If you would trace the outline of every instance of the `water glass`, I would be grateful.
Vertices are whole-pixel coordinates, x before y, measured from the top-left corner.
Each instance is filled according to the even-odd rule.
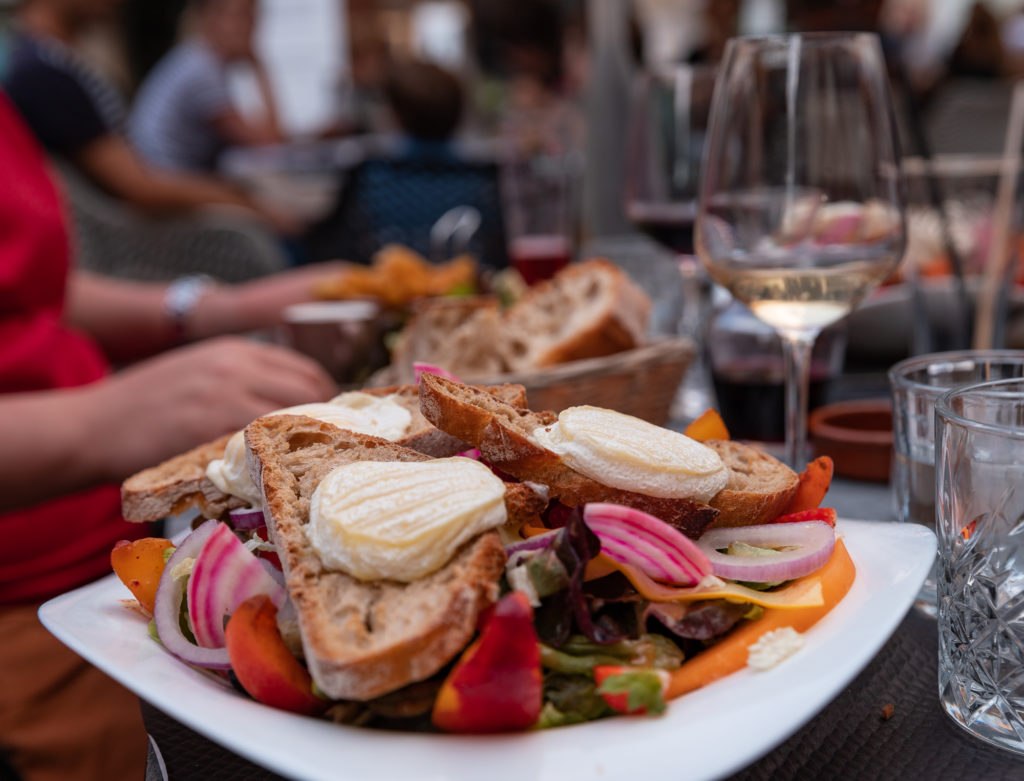
[[[937,535],[940,566],[938,581],[939,692],[941,706],[964,729],[987,742],[1024,755],[1024,380],[1014,379],[968,386],[947,392],[936,404]]]
[[[892,478],[894,509],[897,520],[924,525],[934,530],[936,521],[935,504],[935,433],[934,410],[938,398],[952,388],[992,380],[1024,377],[1024,352],[1007,350],[972,351],[968,350],[928,354],[910,358],[894,365],[888,373],[893,400],[893,422],[894,444]],[[936,586],[936,569],[934,565],[918,596],[917,606],[930,615],[935,615]]]

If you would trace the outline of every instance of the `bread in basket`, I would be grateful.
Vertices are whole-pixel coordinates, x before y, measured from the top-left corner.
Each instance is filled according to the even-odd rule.
[[[377,375],[376,381],[383,384],[413,382],[417,361],[437,366],[469,382],[513,382],[525,385],[532,408],[561,410],[569,406],[588,404],[614,409],[660,424],[666,423],[675,392],[694,354],[694,345],[687,339],[648,340],[647,330],[651,304],[646,294],[618,266],[602,258],[571,265],[549,280],[534,286],[515,304],[503,312],[495,299],[485,297],[432,299],[422,303],[399,337],[393,352],[391,365]]]

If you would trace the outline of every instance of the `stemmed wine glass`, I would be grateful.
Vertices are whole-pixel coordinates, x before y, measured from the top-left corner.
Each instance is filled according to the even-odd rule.
[[[710,282],[694,254],[693,233],[700,179],[700,167],[716,70],[713,65],[668,65],[640,73],[634,82],[630,103],[625,194],[626,214],[632,223],[656,242],[675,254],[682,279],[682,308],[679,331],[694,340],[699,352],[686,374],[681,391],[681,412],[686,417],[695,417],[709,405],[710,385],[702,353],[703,339],[708,315]]]
[[[824,33],[733,39],[727,44],[711,107],[695,230],[697,251],[709,274],[779,333],[783,343],[786,375],[786,459],[797,469],[803,462],[811,349],[820,330],[845,316],[894,270],[905,247],[905,215],[898,146],[884,62],[877,36],[866,33]]]

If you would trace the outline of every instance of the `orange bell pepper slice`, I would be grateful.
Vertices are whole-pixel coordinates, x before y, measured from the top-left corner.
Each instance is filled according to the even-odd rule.
[[[718,412],[709,408],[688,425],[684,432],[685,435],[697,441],[720,440],[726,441],[730,439],[730,435],[723,420]]]
[[[856,569],[841,538],[836,543],[831,559],[819,570],[805,577],[820,578],[824,601],[820,606],[784,610],[767,608],[761,617],[738,627],[715,645],[687,661],[672,673],[666,697],[670,699],[680,696],[726,676],[747,666],[749,649],[764,633],[788,626],[799,632],[804,632],[830,611],[848,592],[854,580]]]
[[[256,700],[273,707],[300,714],[315,715],[325,711],[331,702],[314,695],[311,675],[284,643],[276,621],[277,609],[266,594],[258,594],[244,601],[235,610],[225,627],[225,641],[232,668],[242,687]]]
[[[784,515],[814,509],[820,506],[830,486],[834,471],[832,459],[827,456],[820,456],[808,464],[804,471],[799,476],[799,482],[797,490],[789,504],[780,515]]]

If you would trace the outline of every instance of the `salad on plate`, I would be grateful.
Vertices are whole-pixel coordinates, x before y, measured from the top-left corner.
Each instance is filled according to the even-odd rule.
[[[555,727],[623,715],[657,716],[671,700],[746,667],[765,670],[800,650],[803,633],[838,604],[854,582],[855,567],[835,527],[836,511],[820,506],[831,481],[831,461],[823,456],[808,464],[785,511],[768,523],[732,528],[712,528],[693,541],[673,526],[639,509],[596,501],[574,509],[553,501],[536,522],[504,538],[505,567],[496,604],[480,613],[475,636],[441,671],[386,694],[362,701],[330,699],[316,683],[304,659],[298,619],[262,509],[236,509],[200,524],[179,542],[153,537],[117,544],[111,553],[112,568],[138,601],[130,606],[149,616],[151,637],[182,662],[207,671],[264,705],[353,725],[462,733],[502,732]],[[719,417],[709,412],[685,431],[695,441],[728,438]]]

